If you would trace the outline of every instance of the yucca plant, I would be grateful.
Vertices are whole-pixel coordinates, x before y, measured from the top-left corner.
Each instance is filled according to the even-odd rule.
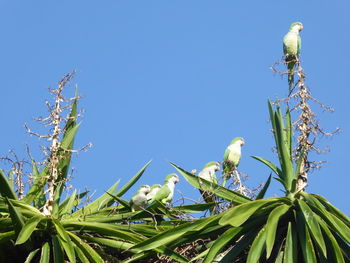
[[[164,246],[145,252],[129,248],[163,231],[168,230],[182,223],[181,216],[185,213],[200,212],[207,209],[209,205],[203,204],[182,206],[169,209],[159,204],[147,210],[132,212],[128,201],[122,198],[132,186],[139,180],[150,163],[149,161],[125,186],[118,189],[119,181],[103,194],[92,202],[84,204],[83,199],[87,196],[87,192],[79,193],[75,191],[63,201],[62,198],[67,180],[74,140],[79,126],[76,122],[78,96],[77,95],[70,105],[70,111],[63,128],[59,128],[60,122],[63,118],[59,115],[64,107],[60,104],[64,99],[62,93],[65,84],[71,79],[74,74],[68,74],[59,82],[58,89],[54,90],[55,98],[55,103],[50,114],[50,119],[54,125],[53,134],[50,138],[52,142],[46,164],[42,169],[38,168],[34,161],[32,165],[32,184],[25,194],[22,190],[20,199],[17,195],[11,177],[0,170],[0,262],[53,262],[57,263],[70,262],[116,262],[133,254],[137,253],[139,258],[152,257],[158,253],[167,255],[180,262],[187,262],[187,259]],[[154,219],[156,215],[168,220],[159,222]]]
[[[176,228],[164,232],[138,244],[132,248],[144,251],[156,248],[160,245],[166,245],[171,248],[200,239],[213,240],[190,261],[207,263],[216,262],[350,262],[350,221],[347,217],[320,195],[310,194],[296,188],[304,157],[302,153],[295,162],[292,155],[292,128],[290,112],[286,110],[285,119],[278,105],[275,111],[269,101],[268,105],[280,166],[260,157],[253,157],[269,167],[277,175],[276,179],[282,184],[285,193],[284,197],[262,199],[269,184],[270,178],[255,200],[251,200],[227,189],[204,180],[198,181],[197,177],[174,165],[177,170],[194,186],[205,191],[211,191],[218,196],[231,202],[235,206],[222,213],[184,224]]]

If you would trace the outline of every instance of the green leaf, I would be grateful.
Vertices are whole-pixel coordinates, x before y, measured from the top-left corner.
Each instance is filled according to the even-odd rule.
[[[75,263],[76,258],[75,255],[74,248],[72,244],[71,240],[69,236],[69,231],[68,231],[62,226],[61,222],[55,219],[52,219],[52,221],[57,231],[57,237],[60,244],[63,248],[71,263]]]
[[[289,147],[288,150],[289,150],[289,154],[291,157],[292,153],[292,130],[291,115],[289,109],[287,109],[286,114],[286,140]]]
[[[69,230],[74,231],[78,230],[81,232],[91,232],[101,234],[101,235],[117,237],[124,240],[134,242],[138,242],[143,239],[138,235],[127,230],[124,231],[117,228],[119,227],[112,224],[102,223],[90,222],[68,221],[62,221],[63,228]]]
[[[35,163],[33,161],[32,163],[32,174],[34,178],[34,180],[33,184],[28,191],[26,195],[23,199],[24,202],[28,204],[34,202],[34,206],[37,208],[41,208],[46,202],[46,198],[44,194],[44,188],[47,181],[48,167],[48,166],[44,167],[40,174]]]
[[[151,159],[145,166],[141,168],[141,170],[137,172],[135,176],[126,184],[115,194],[120,197],[124,195],[139,179],[143,174],[146,169],[152,161]]]
[[[27,221],[18,235],[18,237],[16,241],[16,245],[22,244],[26,242],[30,237],[37,226],[42,219],[43,221],[44,217],[42,216],[34,216]]]
[[[227,243],[229,242],[241,232],[242,228],[240,227],[236,228],[231,228],[229,229],[218,237],[213,244],[210,249],[203,262],[204,263],[212,263],[215,258],[220,251],[223,250]]]
[[[52,236],[52,241],[53,255],[54,263],[64,263],[64,256],[62,248],[60,244],[57,236],[55,235]]]
[[[288,142],[286,136],[286,131],[284,127],[284,123],[282,115],[279,109],[275,114],[276,122],[276,131],[273,135],[277,136],[278,146],[277,144],[278,155],[280,156],[280,160],[283,174],[283,178],[281,178],[285,183],[287,187],[286,191],[289,192],[291,191],[291,185],[293,177],[293,168],[291,159],[291,155],[289,153],[289,148],[291,147]]]
[[[148,257],[153,254],[154,254],[153,251],[147,251],[149,252],[145,252],[139,253],[135,255],[120,262],[121,263],[127,263],[136,262],[140,262],[141,259]]]
[[[346,261],[347,263],[350,262],[350,248],[348,243],[344,241],[341,237],[335,234],[334,235],[334,236],[338,244],[341,249],[343,255],[346,259]]]
[[[148,253],[141,253],[140,250],[136,249],[130,249],[134,244],[123,241],[104,238],[99,238],[88,236],[84,236],[83,238],[89,241],[111,247],[123,251],[127,250],[133,253],[137,254],[137,257],[130,261],[128,262],[131,262],[138,259],[143,258]],[[178,262],[182,262],[186,263],[189,261],[188,260],[170,249],[163,247],[154,249],[157,253],[166,255],[171,258],[178,261]],[[138,256],[143,255],[140,257]]]
[[[270,256],[275,243],[275,239],[276,233],[277,228],[280,217],[282,216],[289,210],[290,206],[285,204],[283,204],[273,209],[268,218],[266,225],[266,258],[268,259]]]
[[[325,258],[327,258],[327,250],[320,227],[318,223],[318,221],[315,217],[317,216],[303,200],[298,200],[298,203],[304,216],[305,220],[314,239],[321,249],[322,252]]]
[[[74,245],[74,247],[77,257],[80,261],[77,262],[89,262],[89,259],[88,259],[80,248]]]
[[[52,216],[56,218],[58,217],[59,209],[59,205],[62,192],[64,186],[64,182],[62,181],[61,181],[57,183],[55,188],[54,191],[54,196],[53,205]]]
[[[106,246],[114,248],[120,250],[124,251],[125,250],[129,250],[130,252],[135,253],[139,251],[140,250],[135,250],[129,249],[136,244],[132,243],[131,243],[119,240],[112,239],[106,238],[95,237],[87,235],[85,236],[84,234],[83,238],[88,241]]]
[[[256,197],[256,200],[263,199],[268,188],[270,184],[271,180],[271,173],[267,180],[264,186],[260,191]]]
[[[59,153],[61,155],[58,168],[59,168],[59,180],[61,180],[67,177],[69,166],[70,165],[72,152],[70,151],[73,149],[74,139],[78,128],[80,124],[76,125],[77,115],[77,110],[78,96],[77,91],[76,89],[76,93],[74,101],[73,101],[69,117],[64,128],[64,134],[61,143],[61,147]]]
[[[11,189],[15,189],[14,186],[14,179],[13,174],[14,176],[14,171],[12,170],[10,170],[8,174],[8,178],[7,178],[9,185]]]
[[[297,233],[295,228],[292,222],[289,222],[288,225],[287,235],[286,240],[284,252],[283,257],[283,262],[290,263],[298,262],[297,261],[298,257],[297,244],[298,246],[297,239]]]
[[[99,254],[86,243],[77,236],[72,233],[68,232],[69,235],[71,239],[75,244],[84,254],[90,261],[90,262],[97,263],[104,263],[104,261]]]
[[[119,197],[120,196],[110,194],[107,192],[106,192],[109,196],[117,202],[119,203],[129,210],[131,210],[131,206],[130,206],[129,202],[126,201]]]
[[[196,176],[184,170],[176,165],[172,163],[170,163],[189,183],[195,187],[204,191],[208,191],[211,192],[220,197],[235,204],[239,204],[246,203],[251,201],[251,199],[231,190],[208,181],[202,178],[198,179],[198,176]]]
[[[282,172],[276,165],[269,161],[261,157],[255,156],[250,156],[253,158],[261,162],[267,166],[277,175],[281,178],[283,178]]]
[[[73,126],[66,129],[60,145],[59,154],[58,174],[58,178],[57,181],[59,182],[65,179],[67,176],[71,159],[72,152],[70,151],[73,149],[74,139],[77,131],[80,125],[80,123],[75,125],[75,121]],[[61,195],[63,188],[62,188],[59,195]]]
[[[258,231],[254,230],[253,230],[244,235],[228,252],[221,260],[220,263],[230,263],[235,262],[235,261],[242,251],[245,250],[256,236]]]
[[[266,232],[264,226],[259,232],[257,236],[253,242],[248,254],[247,261],[245,262],[249,263],[253,263],[258,262],[261,257],[266,244],[265,242],[266,240]]]
[[[322,220],[320,220],[318,221],[321,227],[325,234],[325,238],[328,240],[327,245],[327,246],[331,251],[331,255],[329,255],[328,256],[328,260],[334,262],[340,263],[344,263],[345,262],[341,249],[338,244],[332,233],[327,226]],[[333,257],[331,258],[330,256],[331,256]]]
[[[18,199],[6,176],[0,168],[0,195],[4,197],[6,197],[10,199],[14,199],[16,200]]]
[[[271,103],[269,99],[268,101],[268,106],[270,118],[273,133],[275,134],[276,128],[276,124],[274,111]],[[276,146],[278,145],[277,137],[275,135],[274,137]]]
[[[311,237],[310,236],[309,231],[306,224],[305,219],[302,213],[301,212],[297,212],[296,218],[297,224],[297,231],[300,243],[304,257],[304,262],[311,263],[317,262],[316,256],[314,248]]]
[[[50,263],[50,246],[48,242],[45,242],[42,247],[41,252],[40,263]]]
[[[58,233],[57,238],[61,246],[65,252],[70,262],[71,263],[76,263],[76,260],[74,248],[72,243],[68,235],[65,237],[68,241],[66,242],[60,234],[61,233]]]
[[[20,209],[21,213],[24,217],[41,216],[42,216],[42,214],[39,210],[32,206],[27,204],[21,200],[11,200],[11,202],[14,206],[15,207]]]
[[[71,150],[71,146],[72,144],[77,131],[81,123],[74,125],[73,127],[67,130],[62,139],[61,145],[59,146],[65,150]]]
[[[318,199],[326,208],[329,212],[338,218],[344,223],[348,226],[350,227],[350,219],[337,208],[334,206],[327,200],[321,196],[319,195],[312,194],[312,196]],[[350,241],[348,241],[349,242],[350,244]]]
[[[71,130],[76,125],[77,111],[77,107],[78,97],[77,88],[76,91],[75,97],[76,97],[73,102],[72,105],[68,120],[64,128],[65,133],[64,134],[63,138],[65,138],[67,135],[67,131]]]
[[[109,196],[109,194],[113,195],[114,193],[115,192],[120,180],[118,180],[109,190],[94,201],[89,204],[86,205],[82,208],[72,214],[73,217],[78,216],[85,214],[91,214],[98,211],[98,210],[110,205],[114,202],[113,198]]]
[[[68,209],[69,207],[66,208],[67,204],[69,203],[70,199],[71,196],[66,198],[60,205],[59,208],[59,214],[62,215],[67,214],[67,212],[64,213],[63,210],[71,211],[75,207],[79,205],[81,201],[81,199],[85,197],[89,192],[90,191],[86,191],[75,195],[75,200],[74,198],[73,204],[71,209]],[[76,193],[76,191],[73,192]]]
[[[18,235],[22,229],[24,225],[23,217],[20,211],[14,207],[10,200],[6,197],[5,198],[6,202],[8,206],[9,212],[12,222],[16,235]]]
[[[332,229],[336,232],[341,236],[349,243],[350,243],[350,228],[345,223],[347,222],[345,217],[340,219],[332,213],[335,210],[331,210],[331,212],[327,211],[320,202],[318,198],[315,198],[315,195],[311,195],[306,193],[304,193],[302,194],[305,199],[310,205],[312,209],[316,211],[319,216],[325,221],[326,221],[328,225],[332,227]]]
[[[58,234],[58,235],[63,241],[68,242],[70,241],[68,234],[68,230],[67,232],[66,229],[62,226],[61,222],[55,219],[52,219],[52,221]]]
[[[6,232],[0,233],[0,244],[2,244],[6,243],[11,240],[15,239],[16,237],[15,231],[8,231],[10,232]]]
[[[209,208],[213,207],[216,203],[203,203],[201,204],[184,205],[173,207],[172,208],[173,210],[182,212],[183,213],[195,213],[202,212],[209,209]]]
[[[279,199],[277,198],[270,198],[266,199],[263,199],[252,201],[251,202],[239,205],[226,211],[222,217],[219,222],[220,225],[225,225],[229,224],[237,227],[241,225],[247,220],[260,208],[266,205],[269,205],[279,201]]]
[[[59,208],[59,212],[60,216],[70,215],[72,211],[76,198],[76,190],[74,190],[74,191],[70,197],[68,198],[68,202],[65,202],[62,206],[62,203]]]
[[[135,245],[132,249],[138,249],[142,251],[154,249],[161,246],[169,244],[171,242],[173,242],[183,236],[187,234],[192,233],[191,231],[198,231],[202,229],[207,226],[211,221],[217,218],[216,216],[211,216],[211,217],[194,221],[191,221],[164,232],[162,232],[159,234]]]
[[[35,250],[30,252],[26,259],[27,260],[23,263],[31,263],[33,259],[39,250],[39,248]]]
[[[277,255],[275,263],[282,263],[283,261],[284,251],[281,251],[278,253],[278,257]],[[292,262],[290,263],[295,263],[293,262]]]

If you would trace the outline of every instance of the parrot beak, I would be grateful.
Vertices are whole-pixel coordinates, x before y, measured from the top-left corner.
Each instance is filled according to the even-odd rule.
[[[301,24],[299,32],[300,31],[304,30],[303,29],[303,24],[302,26]]]

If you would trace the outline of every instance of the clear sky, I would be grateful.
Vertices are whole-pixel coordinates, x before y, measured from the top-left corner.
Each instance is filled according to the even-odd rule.
[[[350,176],[348,170],[350,138],[349,105],[349,56],[348,49],[350,41],[350,1],[313,0],[305,1],[234,1],[230,0],[212,1],[201,0],[83,1],[8,1],[0,0],[1,58],[0,62],[1,82],[0,120],[1,126],[0,155],[6,155],[8,149],[13,149],[22,157],[27,142],[37,157],[40,141],[25,134],[23,124],[28,123],[35,127],[31,117],[46,115],[44,102],[48,97],[47,88],[53,87],[63,75],[75,69],[79,71],[67,93],[73,95],[75,83],[84,97],[79,105],[86,110],[76,143],[78,147],[92,141],[93,146],[88,152],[79,154],[73,161],[76,172],[72,184],[79,189],[87,188],[101,193],[120,178],[122,185],[149,160],[153,162],[139,184],[161,183],[167,174],[174,171],[167,161],[171,161],[188,170],[199,169],[208,161],[221,160],[225,149],[233,137],[242,136],[246,141],[239,170],[249,175],[248,185],[253,186],[265,181],[271,171],[249,156],[258,155],[276,162],[277,158],[271,150],[274,141],[270,131],[266,102],[268,98],[284,97],[287,93],[286,79],[282,79],[269,70],[269,66],[282,57],[282,38],[292,22],[303,21],[302,42],[302,62],[312,94],[321,101],[336,108],[336,112],[331,114],[316,110],[323,126],[330,130],[340,127],[342,131],[339,135],[323,140],[323,144],[330,147],[330,152],[316,159],[329,161],[323,168],[310,175],[310,185],[307,190],[324,196],[350,216],[349,195]],[[199,192],[182,179],[175,189],[196,200]],[[279,183],[273,182],[268,195],[281,195]]]

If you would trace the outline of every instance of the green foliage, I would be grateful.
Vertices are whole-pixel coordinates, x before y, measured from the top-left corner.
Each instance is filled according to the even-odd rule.
[[[201,179],[172,164],[185,178],[193,186],[204,191],[209,191],[231,202],[233,207],[222,213],[194,221],[188,222],[177,227],[163,232],[130,248],[140,250],[144,252],[165,245],[171,248],[176,248],[181,244],[193,242],[193,235],[198,239],[209,238],[214,241],[211,246],[200,253],[194,260],[202,258],[204,262],[235,262],[239,259],[246,262],[348,262],[350,257],[349,248],[350,221],[347,217],[334,207],[322,197],[304,192],[296,192],[296,180],[300,166],[300,159],[295,163],[292,158],[291,138],[292,134],[289,111],[286,112],[286,124],[278,106],[275,112],[269,102],[270,115],[280,163],[280,167],[260,157],[253,157],[269,167],[279,177],[275,178],[284,186],[286,195],[283,197],[262,199],[270,180],[270,177],[256,200],[249,200],[233,192]],[[302,254],[297,252],[302,250]]]
[[[188,219],[185,213],[201,213],[217,206],[216,202],[169,207],[157,202],[152,203],[143,210],[132,212],[129,202],[122,198],[140,179],[151,162],[142,167],[125,185],[119,188],[119,181],[110,187],[107,191],[90,203],[83,202],[89,192],[79,193],[75,190],[62,201],[62,194],[65,187],[74,141],[79,126],[76,122],[77,112],[77,100],[74,100],[59,149],[58,177],[54,191],[53,213],[48,215],[41,211],[46,201],[45,189],[50,171],[48,164],[41,169],[33,162],[32,167],[33,183],[21,200],[17,197],[10,179],[0,169],[0,262],[52,262],[56,263],[73,262],[141,262],[154,259],[158,255],[166,256],[175,262],[319,262],[350,262],[350,219],[321,196],[296,190],[296,185],[301,165],[302,155],[295,161],[292,156],[292,129],[290,112],[287,110],[284,118],[279,105],[275,110],[269,101],[268,105],[279,161],[278,165],[261,157],[252,156],[270,168],[284,189],[285,197],[264,198],[271,181],[271,174],[254,200],[229,189],[201,178],[172,163],[171,164],[193,187],[216,196],[215,200],[222,200],[230,205],[226,211],[198,219]]]

